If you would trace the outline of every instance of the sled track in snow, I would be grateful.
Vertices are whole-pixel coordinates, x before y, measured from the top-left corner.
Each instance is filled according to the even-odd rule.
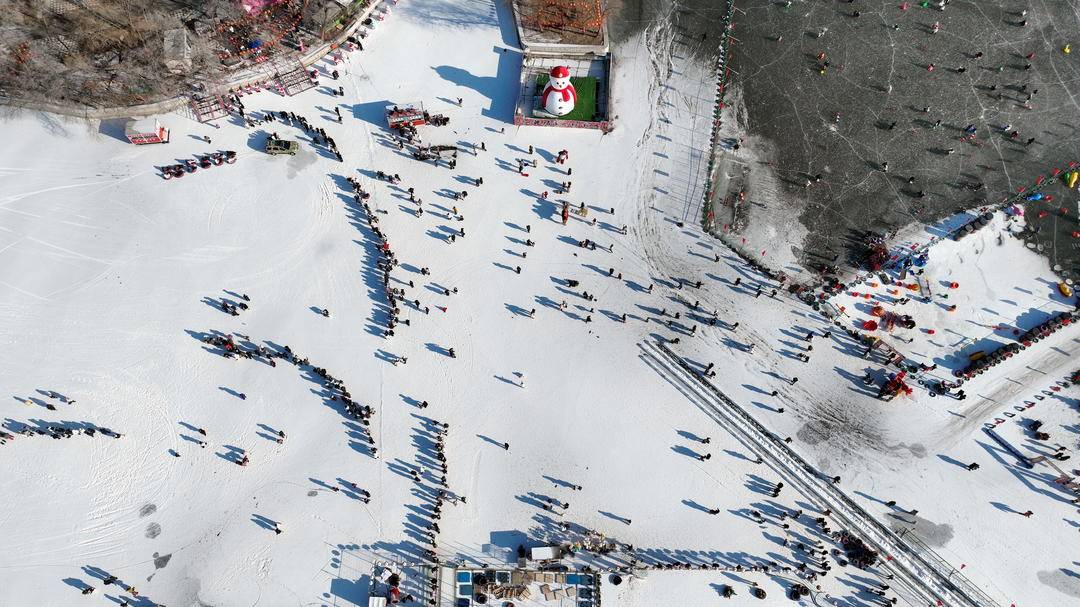
[[[788,481],[792,487],[821,506],[832,510],[832,517],[838,525],[856,533],[883,556],[878,566],[888,569],[914,593],[932,605],[938,600],[951,607],[1001,607],[992,598],[928,548],[915,549],[852,500],[743,409],[700,375],[664,344],[647,341],[640,344],[643,361],[672,384],[723,428],[747,445]]]

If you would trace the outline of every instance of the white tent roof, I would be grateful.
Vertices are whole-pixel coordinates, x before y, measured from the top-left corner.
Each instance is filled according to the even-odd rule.
[[[559,558],[561,552],[557,546],[545,546],[543,547],[536,547],[531,549],[531,558],[534,560],[546,560]]]

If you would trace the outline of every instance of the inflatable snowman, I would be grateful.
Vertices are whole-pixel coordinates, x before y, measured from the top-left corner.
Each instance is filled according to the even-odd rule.
[[[575,88],[570,81],[570,73],[567,66],[556,66],[550,70],[550,78],[542,93],[541,106],[548,114],[555,116],[563,116],[569,113],[574,109],[577,100]]]

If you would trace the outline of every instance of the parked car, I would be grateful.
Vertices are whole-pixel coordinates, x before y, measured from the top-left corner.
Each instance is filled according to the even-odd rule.
[[[272,138],[268,138],[265,147],[266,154],[275,155],[282,154],[295,155],[299,149],[299,145],[297,141],[278,139]]]

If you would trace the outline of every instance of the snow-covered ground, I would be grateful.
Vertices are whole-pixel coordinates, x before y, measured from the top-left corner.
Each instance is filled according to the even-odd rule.
[[[1013,236],[1021,227],[1021,219],[998,212],[985,227],[960,240],[937,240],[927,249],[925,267],[914,266],[902,276],[895,269],[867,276],[863,282],[830,299],[842,313],[842,326],[882,338],[906,358],[928,366],[936,365],[942,370],[937,375],[948,377],[946,372],[967,368],[971,356],[979,352],[989,353],[1009,343],[1015,343],[1022,334],[1061,313],[1075,309],[1073,298],[1065,298],[1058,288],[1056,279],[1043,257],[1025,247],[1024,242]],[[898,324],[888,331],[886,317],[873,315],[876,307],[887,315],[910,316],[916,325],[909,330]],[[928,244],[925,234],[920,243],[917,238],[908,247]],[[927,231],[940,234],[941,227],[932,225]],[[866,322],[872,322],[877,328],[863,331]]]
[[[110,574],[141,591],[143,605],[364,605],[370,564],[377,559],[418,560],[436,482],[431,419],[447,423],[448,486],[468,501],[443,508],[437,551],[446,559],[486,563],[483,547],[579,539],[587,529],[617,540],[623,548],[610,558],[582,559],[602,568],[638,562],[793,567],[807,558],[790,544],[826,540],[811,523],[821,505],[788,489],[771,498],[778,475],[741,438],[727,434],[648,363],[639,344],[663,335],[692,362],[716,362],[714,383],[824,472],[843,476],[842,488],[890,524],[901,525],[877,499],[919,509],[915,531],[1004,604],[1060,604],[1078,596],[1068,533],[1076,534],[1073,510],[1045,482],[1046,466],[1021,475],[979,429],[988,418],[1053,383],[1080,352],[1075,331],[972,385],[968,401],[876,401],[858,382],[866,365],[839,330],[805,364],[783,354],[827,321],[793,299],[752,295],[760,277],[689,222],[678,225],[701,198],[703,134],[711,111],[709,68],[686,60],[663,23],[618,46],[613,88],[617,129],[612,133],[512,127],[520,55],[505,6],[481,0],[403,1],[342,70],[343,99],[318,90],[290,99],[266,92],[243,98],[250,115],[279,109],[303,114],[334,137],[346,160],[340,164],[296,127],[277,122],[246,130],[234,119],[215,128],[172,115],[160,117],[174,132],[169,146],[131,147],[112,123],[92,124],[29,112],[7,118],[0,165],[0,309],[4,315],[2,381],[10,393],[5,425],[108,427],[124,436],[23,437],[0,446],[7,462],[0,519],[6,549],[0,559],[0,597],[68,605],[88,583],[102,605],[123,594],[100,580]],[[717,583],[733,584],[744,602],[751,579],[769,591],[768,604],[788,604],[781,575],[658,571],[613,593],[613,604],[651,604],[672,586],[687,605],[714,600]],[[380,115],[385,104],[418,100],[452,119],[448,128],[421,127],[425,143],[484,143],[488,151],[460,155],[456,172],[419,163],[390,143]],[[307,366],[223,358],[199,339],[214,330],[275,349],[286,346],[343,381],[357,401],[377,409],[370,427],[380,457],[372,458],[359,423],[347,417]],[[400,264],[390,281],[429,314],[404,303],[393,338],[381,335],[384,311],[373,235],[344,178],[360,179]],[[154,167],[216,149],[238,149],[239,162],[165,182]],[[1076,393],[1065,390],[1039,402],[1055,440],[1074,448]],[[843,605],[869,605],[864,571],[840,567],[816,584]],[[269,132],[302,142],[296,157],[269,157],[258,151]],[[589,204],[589,218],[560,225],[556,203]],[[215,302],[250,297],[249,309],[230,317]],[[538,165],[524,178],[515,169],[531,145]],[[376,170],[401,174],[401,188],[373,179]],[[993,506],[991,501],[1039,513],[1028,520]],[[769,515],[800,509],[808,513],[797,522]],[[569,179],[571,194],[540,197]],[[970,473],[954,464],[982,459],[982,470]],[[542,508],[549,497],[570,505],[552,512]],[[404,188],[424,200],[420,218]],[[562,148],[571,152],[566,166],[551,161]],[[246,467],[233,463],[240,448],[252,458]],[[714,309],[726,326],[706,324]],[[365,505],[351,483],[373,495]],[[682,326],[663,327],[679,311]],[[410,470],[428,468],[420,484]]]

